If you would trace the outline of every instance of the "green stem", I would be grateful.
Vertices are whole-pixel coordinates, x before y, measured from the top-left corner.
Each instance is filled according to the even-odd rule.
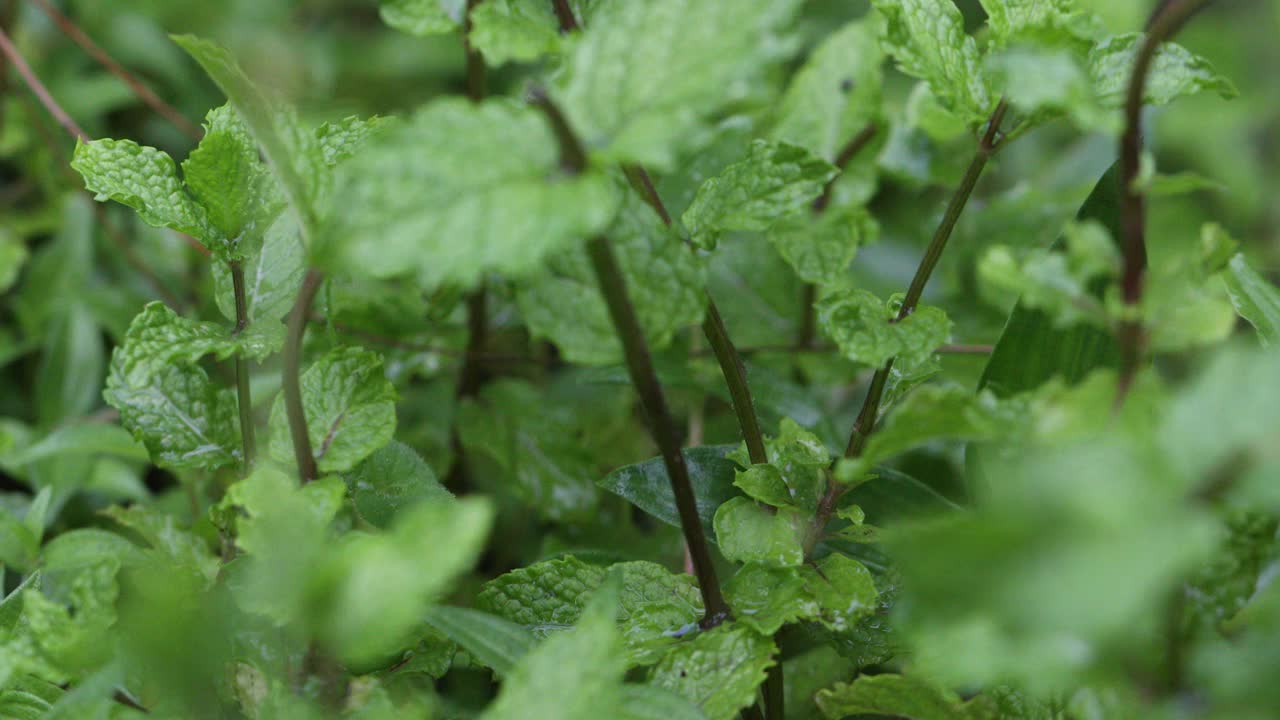
[[[1142,112],[1148,77],[1160,46],[1176,34],[1196,13],[1207,5],[1211,0],[1167,0],[1159,5],[1148,22],[1145,37],[1135,57],[1133,69],[1127,90],[1124,114],[1125,124],[1119,147],[1121,194],[1120,210],[1123,245],[1122,297],[1127,306],[1135,307],[1141,303],[1147,263],[1145,239],[1145,196],[1136,183],[1140,170],[1142,143]],[[1120,324],[1118,333],[1121,355],[1121,363],[1117,403],[1122,401],[1138,370],[1144,353],[1145,332],[1140,321],[1126,320]]]
[[[998,148],[999,129],[1008,109],[1006,101],[1001,99],[989,119],[984,133],[960,184],[954,193],[941,221],[917,269],[894,322],[898,322],[909,316],[917,307],[927,283],[940,258],[969,199],[988,162]],[[874,432],[881,404],[893,363],[892,357],[874,375],[850,436],[844,456],[851,459],[860,456],[870,435]],[[828,491],[820,503],[809,539],[810,549],[815,545],[827,523],[835,512],[839,498],[846,487],[836,482],[831,482]]]
[[[312,449],[300,389],[300,369],[303,339],[311,304],[323,280],[323,273],[317,270],[308,270],[287,321],[287,332],[283,355],[282,389],[288,423],[300,479],[305,484],[318,478],[318,470]]]
[[[243,456],[243,472],[247,475],[255,462],[256,452],[256,438],[253,417],[247,358],[241,353],[235,357],[235,370],[236,376],[240,427],[241,431]],[[232,280],[236,318],[234,334],[239,335],[248,326],[248,315],[243,264],[237,261],[229,263]]]

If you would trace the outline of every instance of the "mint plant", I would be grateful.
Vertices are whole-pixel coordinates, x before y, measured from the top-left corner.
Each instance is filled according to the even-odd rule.
[[[30,417],[0,418],[0,469],[26,490],[0,502],[0,717],[786,719],[1258,718],[1274,716],[1280,537],[1275,427],[1280,426],[1280,291],[1257,259],[1256,229],[1202,213],[1197,198],[1226,184],[1184,169],[1151,138],[1195,96],[1214,107],[1240,93],[1212,62],[1172,40],[1208,1],[1161,1],[1140,33],[1076,0],[873,0],[864,12],[790,0],[380,0],[378,16],[403,46],[453,53],[458,86],[406,111],[358,116],[288,101],[225,45],[190,34],[169,37],[223,96],[185,159],[130,139],[92,139],[75,125],[71,167],[102,213],[190,246],[201,281],[185,283],[181,303],[109,292],[95,272],[89,206],[67,202],[62,234],[28,262],[26,245],[0,245],[0,286],[18,288],[13,312],[28,330],[49,323]],[[5,32],[0,46],[50,110],[66,117]],[[142,97],[165,118],[179,113],[143,87]],[[83,36],[70,17],[49,6],[55,23]],[[103,366],[101,321],[114,348]]]

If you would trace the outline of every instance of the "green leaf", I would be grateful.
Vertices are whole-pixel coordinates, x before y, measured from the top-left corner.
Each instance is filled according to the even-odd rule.
[[[546,390],[518,380],[499,380],[485,386],[477,398],[467,398],[459,408],[456,425],[463,448],[470,455],[490,458],[502,472],[503,485],[527,504],[549,519],[562,521],[587,519],[593,515],[598,503],[598,493],[593,485],[598,473],[598,461],[581,441],[585,429],[574,409],[551,400]]]
[[[371,662],[409,644],[411,633],[429,604],[439,599],[460,575],[472,567],[485,547],[495,511],[485,498],[466,498],[454,501],[450,499],[422,502],[400,513],[385,534],[350,533],[326,559],[323,573],[328,576],[322,596],[329,600],[319,620],[321,635],[343,660],[358,664]]]
[[[1025,421],[1025,407],[1013,403],[1001,404],[991,392],[976,394],[956,386],[928,385],[915,390],[897,405],[871,436],[859,458],[842,461],[837,476],[846,482],[861,479],[878,464],[912,448],[940,439],[973,442],[1015,437]]]
[[[573,629],[546,640],[522,658],[504,682],[495,700],[479,718],[483,720],[520,720],[531,717],[553,717],[565,720],[594,720],[599,717],[614,715],[621,699],[620,693],[625,666],[620,650],[621,638],[613,620],[618,608],[617,588],[612,584],[607,584],[597,592]]]
[[[1214,92],[1228,100],[1239,94],[1232,82],[1218,73],[1209,61],[1172,42],[1161,44],[1151,67],[1145,89],[1144,103],[1154,105],[1168,104],[1179,97],[1205,92]],[[1135,58],[1144,38],[1139,32],[1111,37],[1101,41],[1091,50],[1088,59],[1089,69],[1097,94],[1104,104],[1118,108],[1124,101]]]
[[[1050,316],[1019,303],[1012,312],[979,381],[979,388],[991,388],[1000,398],[1035,389],[1056,375],[1068,383],[1077,383],[1097,367],[1114,367],[1120,358],[1112,333],[1087,325],[1078,325],[1068,328],[1056,328]],[[1118,166],[1114,165],[1099,181],[1078,212],[1077,221],[1097,220],[1106,228],[1113,239],[1120,237],[1119,222],[1119,191]]]
[[[204,540],[178,527],[177,522],[172,515],[163,514],[144,506],[135,505],[128,508],[113,506],[101,512],[122,526],[131,530],[150,547],[149,551],[167,559],[166,572],[180,571],[189,573],[200,581],[203,589],[212,585],[221,566],[220,560],[213,553]]]
[[[374,452],[344,475],[349,494],[359,515],[372,525],[385,529],[400,510],[422,501],[437,500],[453,497],[451,493],[441,485],[434,471],[412,448],[398,441],[393,440]]]
[[[603,161],[639,162],[658,170],[671,169],[682,145],[698,128],[703,120],[743,91],[740,84],[758,71],[760,62],[774,59],[780,52],[777,30],[791,17],[798,3],[793,0],[655,0],[648,2],[604,3],[593,16],[592,24],[575,45],[557,94],[569,119],[591,153]]]
[[[704,262],[687,248],[673,229],[666,227],[657,215],[633,192],[628,192],[619,215],[608,234],[619,262],[631,301],[652,351],[667,347],[679,330],[702,322],[706,302]],[[622,362],[622,349],[587,253],[582,248],[573,248],[550,258],[546,268],[518,285],[517,302],[533,336],[552,340],[567,360],[582,364],[613,364]]]
[[[1269,347],[1280,343],[1280,289],[1266,280],[1251,267],[1242,254],[1236,254],[1229,262],[1227,268],[1222,274],[1229,297],[1238,314],[1253,326],[1263,347]]]
[[[540,639],[567,629],[578,620],[590,596],[602,586],[608,573],[616,574],[620,581],[620,604],[617,618],[631,664],[649,664],[658,660],[665,649],[702,616],[703,609],[700,595],[691,576],[674,574],[654,563],[639,561],[616,564],[607,569],[587,564],[571,556],[515,570],[487,583],[476,599],[478,608],[522,625]]]
[[[656,687],[637,685],[624,685],[620,690],[620,698],[616,718],[620,720],[705,720],[705,716],[690,702],[677,694]]]
[[[820,285],[833,284],[844,276],[859,247],[874,242],[879,233],[879,226],[869,212],[858,206],[847,206],[828,210],[820,214],[799,214],[781,220],[768,230],[768,239],[803,281]]]
[[[219,232],[220,238],[210,246],[223,260],[238,257],[243,251],[240,243],[242,232],[254,232],[253,223],[258,219],[259,203],[263,200],[267,171],[260,161],[257,146],[230,104],[211,110],[205,122],[205,134],[199,145],[182,164],[183,178],[191,194],[206,212],[209,221]]]
[[[537,640],[529,631],[522,626],[492,615],[471,609],[450,607],[435,607],[428,610],[425,617],[427,623],[450,638],[482,664],[501,676],[508,675],[520,659],[535,647]]]
[[[1079,128],[1086,131],[1101,131],[1117,136],[1123,127],[1118,114],[1103,106],[1095,91],[1083,59],[1067,48],[1029,45],[1016,45],[988,54],[984,63],[994,88],[1000,89],[1015,108],[1028,116],[1024,123],[1025,127],[1039,125],[1057,116],[1067,116]]]
[[[777,508],[775,512],[746,498],[738,497],[727,501],[715,512],[714,525],[720,549],[727,559],[737,562],[751,562],[782,567],[800,565],[804,560],[803,539],[810,522],[808,515],[793,507]]]
[[[959,510],[960,506],[920,480],[901,472],[880,466],[873,471],[875,476],[848,491],[845,496],[865,513],[865,519],[879,526],[886,526],[903,520],[916,519],[949,511]]]
[[[105,357],[101,328],[95,319],[90,308],[83,300],[73,299],[51,319],[45,333],[41,363],[35,377],[35,403],[37,416],[41,424],[50,425],[65,418],[88,414],[97,404],[97,394],[101,382]]]
[[[383,278],[414,273],[429,289],[447,281],[465,287],[476,284],[487,271],[519,276],[537,269],[546,255],[604,229],[615,214],[618,198],[612,182],[594,171],[573,178],[560,174],[556,142],[545,120],[534,109],[502,99],[475,104],[457,97],[432,102],[409,120],[381,134],[340,170],[337,194],[344,198],[345,211],[332,216],[318,260],[331,268]],[[495,212],[506,220],[493,223]]]
[[[1097,38],[1102,29],[1097,21],[1088,13],[1077,9],[1075,0],[980,0],[987,15],[987,21],[995,46],[1005,46],[1015,42],[1057,45],[1077,46]]]
[[[784,625],[794,622],[806,614],[805,599],[805,581],[795,567],[776,567],[749,562],[737,571],[724,587],[725,595],[738,622],[749,627],[762,635],[771,636]]]
[[[834,162],[843,147],[877,116],[881,102],[883,54],[874,24],[866,19],[849,23],[823,40],[792,78],[778,105],[777,115],[770,136],[777,140],[803,147],[822,159]]]
[[[106,423],[83,423],[63,426],[7,459],[12,465],[27,465],[50,457],[73,455],[106,455],[131,460],[144,461],[150,458],[146,449],[138,444],[130,434],[119,426]]]
[[[145,357],[137,357],[121,345],[114,354],[104,393],[107,403],[119,411],[122,425],[147,448],[153,461],[162,466],[174,469],[195,468],[214,469],[239,462],[240,442],[237,415],[237,400],[233,391],[219,388],[210,382],[204,370],[194,365],[157,364]]]
[[[971,124],[985,121],[995,103],[982,71],[980,54],[973,38],[965,34],[963,18],[959,10],[951,0],[873,0],[873,5],[885,19],[882,42],[904,73],[925,80],[940,104],[944,109]]]
[[[0,292],[6,292],[13,287],[29,257],[29,252],[26,245],[15,235],[5,231],[0,233]]]
[[[204,208],[193,200],[179,179],[174,161],[162,151],[126,140],[103,139],[77,142],[71,166],[84,177],[87,189],[95,194],[98,201],[112,200],[133,208],[144,222],[155,227],[167,227],[192,236],[209,245],[211,249],[221,248],[222,234],[211,225]]]
[[[917,365],[929,359],[938,347],[946,343],[950,338],[952,323],[941,309],[922,305],[901,321],[895,321],[897,310],[866,290],[839,290],[821,299],[817,304],[819,321],[826,334],[834,340],[846,358],[875,368],[894,358],[899,358],[907,365]]]
[[[275,341],[283,338],[255,333],[235,334],[232,327],[216,323],[191,320],[180,316],[161,302],[151,302],[132,321],[122,344],[113,356],[113,362],[123,362],[131,366],[173,363],[192,365],[205,356],[212,356],[219,361],[240,354],[260,361],[280,348]]]
[[[297,126],[296,118],[274,106],[247,77],[229,51],[215,43],[192,35],[182,35],[171,38],[198,63],[227,97],[260,148],[268,164],[281,186],[301,229],[304,245],[310,246],[316,235],[320,216],[314,201],[313,191],[316,181],[306,182],[306,174],[298,169],[319,163],[318,151],[313,147],[299,147],[302,133]],[[306,157],[313,153],[318,157]]]
[[[746,158],[725,168],[719,175],[704,182],[682,219],[694,243],[706,249],[714,248],[721,234],[730,231],[764,231],[773,226],[779,219],[807,209],[821,193],[826,183],[839,172],[834,166],[796,145],[756,140],[751,143]]]
[[[31,528],[19,520],[15,515],[5,508],[0,508],[0,564],[24,571],[33,566],[40,548],[40,541]]]
[[[824,715],[831,720],[839,720],[847,716],[864,714],[892,716],[910,720],[965,720],[974,716],[961,698],[952,692],[920,678],[893,674],[860,676],[853,683],[842,683],[818,693],[817,702]]]
[[[382,358],[375,353],[354,347],[341,347],[328,352],[303,372],[300,378],[301,393],[308,433],[319,470],[324,473],[348,471],[390,441],[396,426],[396,392],[384,372]],[[273,404],[269,423],[272,455],[281,463],[293,460],[293,448],[282,395]]]
[[[775,437],[767,437],[765,443],[769,465],[752,465],[736,475],[735,484],[751,497],[776,507],[787,505],[796,506],[811,513],[816,511],[820,496],[825,490],[826,481],[824,471],[830,464],[830,454],[819,438],[787,416],[779,422],[779,434]],[[743,445],[729,457],[745,467],[750,461]]]
[[[557,17],[550,2],[525,2],[521,0],[487,0],[471,10],[471,29],[469,37],[472,46],[482,53],[487,63],[495,67],[510,62],[530,62],[547,55],[559,54],[563,42]]]
[[[736,448],[732,445],[692,447],[682,451],[689,474],[699,516],[712,541],[716,540],[713,523],[717,508],[730,499],[741,496],[733,484],[738,466],[726,457]],[[661,456],[640,463],[619,468],[598,482],[599,486],[622,497],[651,515],[672,526],[679,527],[680,522],[665,465]]]
[[[466,0],[380,0],[379,9],[382,20],[388,25],[400,31],[421,37],[450,33],[461,26],[466,6]]]
[[[878,593],[870,571],[858,561],[838,553],[832,553],[818,562],[816,567],[804,565],[800,570],[805,582],[806,616],[814,618],[829,630],[839,633],[853,630],[859,621],[875,612],[877,608]]]
[[[283,213],[268,228],[260,246],[248,254],[241,264],[245,275],[246,314],[250,327],[278,325],[291,308],[302,282],[306,269],[306,251],[299,236],[296,221],[292,216]],[[219,309],[228,320],[236,320],[233,282],[227,263],[212,263],[215,299]]]
[[[772,657],[776,649],[771,639],[739,624],[727,623],[695,636],[672,651],[656,666],[651,677],[651,684],[677,693],[695,704],[708,720],[730,720],[736,717],[738,711],[755,701],[756,689],[764,680],[767,669],[776,663]]]

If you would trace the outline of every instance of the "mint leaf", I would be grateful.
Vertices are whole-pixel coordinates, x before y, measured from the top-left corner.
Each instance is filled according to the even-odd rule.
[[[133,208],[144,222],[155,227],[167,227],[192,236],[210,245],[211,249],[222,249],[221,235],[210,223],[205,210],[188,194],[177,174],[177,169],[172,159],[162,151],[126,140],[101,139],[86,142],[78,140],[71,166],[84,177],[87,190],[96,194],[97,201],[112,200]]]
[[[964,720],[975,716],[961,698],[954,693],[917,677],[891,674],[858,677],[853,683],[842,683],[818,693],[817,702],[825,717],[836,720],[852,715],[864,714],[893,716],[911,720]]]
[[[779,253],[804,281],[820,285],[834,284],[844,276],[859,247],[874,242],[879,233],[879,226],[868,211],[859,206],[845,206],[817,214],[800,214],[781,220],[768,230],[767,236]]]
[[[578,620],[590,596],[600,588],[606,576],[606,569],[586,564],[571,555],[564,558],[542,562],[509,572],[485,584],[476,598],[477,609],[498,616],[525,627],[539,640],[569,628]]]
[[[830,455],[820,439],[787,416],[780,421],[778,435],[764,439],[769,465],[751,465],[738,473],[734,484],[743,489],[749,496],[773,506],[793,505],[814,513],[826,483],[824,471],[830,464]],[[729,456],[744,467],[750,464],[744,445]]]
[[[395,390],[385,375],[381,356],[359,348],[343,347],[328,352],[303,372],[300,378],[301,392],[308,432],[317,464],[321,472],[343,472],[349,470],[391,440],[396,427]],[[293,459],[293,448],[282,397],[278,396],[272,407],[270,425],[272,455],[281,463]]]
[[[466,0],[379,0],[379,12],[382,19],[387,25],[404,32],[421,37],[451,33],[461,25],[466,6]]]
[[[839,290],[821,299],[817,305],[820,323],[826,334],[834,340],[845,357],[856,362],[877,367],[898,356],[907,365],[918,364],[928,359],[938,347],[946,343],[950,336],[952,323],[939,308],[921,305],[901,321],[896,321],[897,310],[866,290]]]
[[[330,219],[318,260],[331,268],[382,278],[413,274],[428,288],[447,281],[465,287],[475,284],[488,271],[519,275],[535,270],[545,256],[607,226],[617,207],[615,189],[604,176],[590,172],[577,177],[557,177],[559,164],[555,140],[544,119],[534,109],[497,99],[476,105],[457,97],[433,102],[410,119],[383,132],[340,169],[336,192],[346,207]],[[514,223],[491,222],[497,211]]]
[[[659,170],[671,169],[682,144],[708,116],[742,92],[738,84],[758,72],[757,63],[774,59],[779,52],[778,30],[799,4],[793,0],[654,0],[650,2],[604,3],[593,16],[592,22],[566,62],[566,71],[557,93],[572,124],[591,152],[602,160],[643,163]],[[732,15],[734,23],[722,22]]]
[[[216,323],[191,320],[178,315],[163,303],[151,302],[132,321],[123,343],[115,354],[131,365],[142,364],[156,365],[165,363],[194,364],[206,355],[221,360],[239,354],[261,360],[279,349],[279,345],[271,342],[271,336],[250,333],[234,334],[232,328]]]
[[[805,148],[815,155],[833,163],[843,146],[877,116],[881,102],[883,54],[874,24],[868,20],[859,20],[846,25],[823,40],[792,78],[780,101],[770,137]]]
[[[119,426],[105,423],[92,422],[65,426],[55,430],[43,438],[6,459],[7,463],[17,466],[26,465],[52,457],[80,455],[106,455],[131,460],[147,460],[149,456],[145,448],[139,445],[130,434]]]
[[[121,424],[143,443],[156,464],[173,469],[194,468],[214,469],[238,462],[240,453],[237,403],[234,392],[219,388],[210,382],[204,370],[199,367],[156,363],[145,357],[137,357],[118,347],[113,357],[104,392],[105,401],[120,412]]]
[[[708,249],[714,248],[720,235],[729,231],[765,231],[781,218],[806,209],[821,193],[825,185],[838,171],[835,167],[798,146],[757,140],[751,144],[745,159],[726,167],[720,175],[705,182],[681,218],[695,244]]]
[[[320,633],[341,658],[354,663],[370,662],[408,644],[410,631],[418,624],[425,608],[443,594],[461,574],[471,568],[485,546],[494,512],[486,498],[466,498],[457,500],[443,499],[420,503],[399,514],[386,534],[351,533],[325,558],[323,595],[328,601],[319,618]]]
[[[320,163],[319,157],[306,157],[319,152],[312,147],[299,146],[305,134],[298,128],[296,117],[269,101],[247,77],[229,51],[213,42],[190,34],[171,38],[198,63],[227,97],[258,145],[284,193],[302,231],[305,245],[309,246],[316,235],[319,215],[313,194],[314,178],[311,184],[306,183],[306,168]]]
[[[1249,265],[1243,255],[1238,254],[1232,257],[1222,275],[1230,299],[1238,314],[1250,323],[1256,330],[1261,344],[1266,348],[1280,343],[1280,289],[1266,280]]]
[[[732,720],[739,710],[754,702],[757,687],[763,682],[766,670],[775,663],[773,656],[776,649],[771,639],[735,623],[728,623],[697,635],[670,652],[654,670],[650,680],[653,685],[676,692],[696,705],[708,720]]]
[[[735,449],[732,445],[693,447],[682,451],[688,469],[700,519],[711,540],[715,542],[713,519],[717,508],[732,498],[741,496],[734,487],[735,473],[739,467],[726,457]],[[679,517],[662,457],[655,457],[640,463],[619,468],[598,482],[599,486],[616,494],[669,525],[679,527]]]
[[[713,521],[718,543],[722,552],[727,559],[737,562],[751,562],[780,567],[800,565],[804,559],[802,541],[809,522],[806,515],[794,507],[777,508],[775,513],[746,498],[738,497],[727,501],[717,510]]]
[[[1078,10],[1076,0],[981,0],[993,39],[993,44],[1000,48],[1016,42],[1049,45],[1077,46],[1095,39],[1102,31],[1100,24],[1089,12]]]
[[[558,54],[562,44],[560,27],[551,2],[526,2],[519,0],[488,0],[477,5],[471,13],[471,31],[469,37],[472,46],[483,54],[487,63],[496,67],[509,62],[527,62],[536,60],[546,55]]]
[[[210,111],[205,122],[205,134],[199,145],[182,164],[183,178],[192,195],[206,211],[210,222],[228,242],[228,257],[236,257],[242,250],[238,243],[243,232],[251,230],[264,192],[267,172],[259,159],[257,146],[242,122],[229,104]]]
[[[394,439],[374,452],[345,474],[344,479],[348,487],[348,493],[361,517],[374,526],[386,528],[399,511],[423,501],[447,499],[453,495],[440,484],[435,473],[412,448]]]
[[[805,607],[806,616],[815,618],[829,630],[839,633],[853,630],[858,622],[876,611],[878,594],[873,578],[868,569],[857,561],[839,553],[832,553],[818,562],[816,567],[805,565],[800,570],[804,579],[806,600]]]
[[[306,250],[301,241],[295,218],[284,213],[278,217],[267,230],[259,247],[248,253],[242,263],[245,276],[246,314],[250,328],[279,326],[295,300],[306,270]],[[219,309],[226,319],[236,320],[233,285],[230,271],[225,263],[212,263],[215,299]]]
[[[904,73],[926,81],[942,108],[970,124],[984,122],[996,102],[986,83],[976,42],[964,32],[963,16],[951,0],[873,0],[873,5],[884,18],[882,43]]]
[[[687,249],[682,242],[635,193],[628,193],[621,212],[608,232],[623,273],[629,295],[652,351],[667,347],[678,330],[701,323],[705,306],[705,270],[703,261]],[[599,284],[585,251],[577,247],[550,258],[546,269],[519,284],[517,301],[532,334],[553,341],[567,359],[579,364],[612,364],[622,362],[622,349],[601,294]]]
[[[574,629],[549,639],[524,656],[506,679],[496,699],[479,718],[483,720],[519,720],[530,717],[554,717],[566,720],[594,720],[602,715],[613,715],[621,700],[621,682],[625,668],[620,651],[621,639],[614,623],[618,600],[616,587],[607,584],[594,596]]]
[[[489,458],[495,464],[507,489],[545,517],[556,520],[585,519],[595,511],[598,500],[593,483],[597,475],[597,465],[580,440],[584,427],[570,408],[553,404],[543,390],[518,380],[499,380],[484,387],[478,398],[467,398],[459,408],[457,420],[458,434],[464,449],[471,456]]]
[[[1209,61],[1172,42],[1167,42],[1161,45],[1150,70],[1145,90],[1144,103],[1154,105],[1168,104],[1179,97],[1204,92],[1214,92],[1228,100],[1239,94],[1232,82],[1218,73]],[[1104,104],[1117,107],[1123,104],[1135,57],[1143,40],[1143,35],[1138,32],[1108,38],[1100,42],[1090,51],[1088,60],[1089,70],[1099,97]]]
[[[725,584],[725,595],[733,609],[738,622],[765,636],[773,635],[784,625],[794,622],[804,616],[805,582],[795,567],[776,567],[752,563],[747,563]]]

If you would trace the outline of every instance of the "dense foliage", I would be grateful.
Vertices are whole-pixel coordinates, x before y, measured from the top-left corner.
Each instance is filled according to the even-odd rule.
[[[417,0],[200,3],[186,0],[0,2],[0,388],[0,718],[521,718],[666,720],[1275,718],[1280,715],[1280,292],[1269,278],[1279,266],[1277,4],[1169,0],[1152,4],[1081,0]]]

